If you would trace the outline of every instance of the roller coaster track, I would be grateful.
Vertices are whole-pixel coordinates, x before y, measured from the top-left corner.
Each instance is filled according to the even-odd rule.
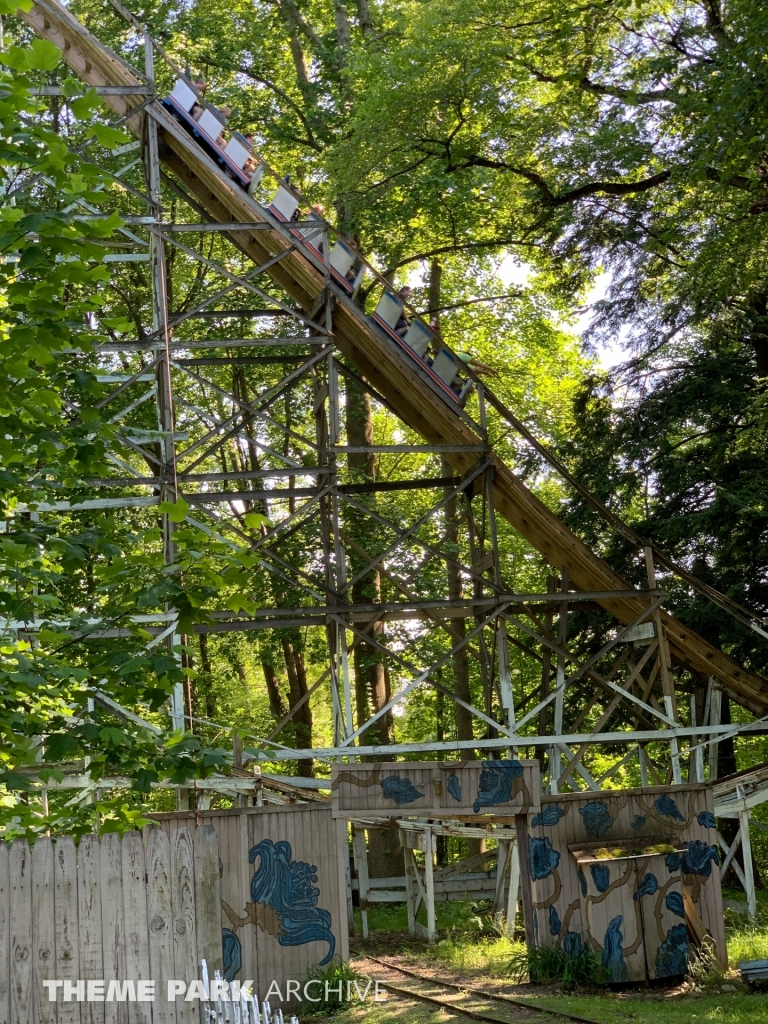
[[[447,455],[458,475],[471,471],[483,440],[472,421],[457,403],[447,401],[429,375],[400,355],[393,344],[373,327],[362,311],[333,283],[328,285],[318,265],[296,247],[272,216],[223,173],[156,99],[144,100],[136,94],[148,84],[126,63],[91,34],[67,9],[54,0],[38,0],[22,17],[36,33],[60,47],[69,66],[87,84],[99,87],[123,87],[121,95],[111,91],[103,98],[121,120],[140,139],[144,137],[146,117],[155,119],[160,141],[160,159],[211,220],[219,224],[265,225],[262,229],[231,231],[228,238],[259,267],[268,264],[267,273],[309,317],[328,287],[334,298],[333,339],[338,350],[386,401],[393,411],[431,445],[471,446],[475,451],[454,451]],[[592,592],[626,591],[634,589],[560,521],[501,460],[492,454],[496,510],[555,568],[568,571],[570,580],[581,590]],[[716,677],[730,697],[757,715],[768,714],[768,684],[666,612],[661,613],[672,658],[693,672]],[[626,626],[634,621],[647,598],[600,596],[598,602]]]

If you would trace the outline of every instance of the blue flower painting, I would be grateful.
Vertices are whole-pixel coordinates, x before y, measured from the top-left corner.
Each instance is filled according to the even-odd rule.
[[[686,973],[688,964],[688,940],[687,929],[684,923],[672,926],[657,951],[655,967],[656,977],[661,978],[675,977]]]
[[[713,813],[705,810],[700,812],[697,817],[697,823],[701,826],[714,829],[716,826],[715,818]]]
[[[578,875],[579,883],[581,888],[582,896],[586,898],[588,894],[588,886],[586,878],[582,869],[580,867],[578,870]]]
[[[636,815],[630,826],[634,829],[639,829],[645,826],[646,820],[645,816],[641,815]]]
[[[555,936],[559,934],[562,928],[562,923],[558,914],[554,906],[550,906],[549,911],[549,930],[551,935]]]
[[[562,942],[562,947],[566,953],[574,957],[579,956],[582,950],[583,946],[582,940],[579,934],[574,932],[569,931],[564,935]]]
[[[655,894],[658,888],[658,881],[655,875],[651,873],[647,873],[643,877],[633,898],[636,901],[646,895],[651,895]]]
[[[668,910],[677,916],[684,918],[685,916],[683,896],[680,892],[675,891],[671,891],[667,893],[665,900],[665,905]]]
[[[542,826],[546,827],[555,826],[566,813],[564,809],[556,805],[552,805],[547,807],[538,814],[534,816],[531,822],[531,827]]]
[[[510,802],[511,796],[512,780],[523,776],[523,768],[519,761],[514,759],[507,760],[486,760],[482,762],[483,768],[480,773],[478,794],[473,806],[474,813],[478,813],[481,808],[493,806]]]
[[[678,853],[673,853],[665,856],[665,862],[667,869],[670,873],[674,873],[680,870],[681,860],[681,855]]]
[[[609,830],[614,823],[613,819],[609,813],[607,804],[604,802],[596,801],[587,804],[583,807],[579,808],[579,813],[584,817],[584,823],[588,836],[593,839],[599,839]]]
[[[405,804],[411,803],[425,794],[417,790],[410,779],[404,776],[394,775],[384,778],[380,783],[385,799],[393,800],[398,806]]]
[[[264,839],[249,850],[249,863],[253,864],[259,857],[259,865],[251,879],[250,896],[254,904],[266,904],[277,913],[279,922],[278,943],[285,946],[296,946],[315,941],[328,942],[329,950],[319,965],[324,965],[331,961],[337,941],[331,930],[331,913],[316,906],[321,891],[313,885],[317,880],[317,867],[304,862],[292,860],[292,850],[290,842]]]
[[[658,814],[671,818],[672,820],[685,821],[684,817],[678,808],[676,803],[673,798],[665,793],[656,800],[654,806]]]
[[[458,802],[461,800],[461,787],[457,775],[450,775],[447,779],[447,789],[450,796]]]
[[[610,868],[606,865],[598,865],[592,864],[590,867],[590,872],[595,886],[599,893],[605,893],[609,886],[610,882]]]
[[[224,980],[232,981],[237,975],[241,969],[242,963],[242,952],[240,940],[231,929],[225,928],[222,931],[223,973]]]
[[[719,860],[717,847],[700,840],[693,840],[685,843],[686,849],[680,859],[680,866],[682,873],[687,875],[694,874],[704,877],[711,877],[712,863],[718,866]]]
[[[530,874],[533,880],[542,879],[549,876],[559,865],[560,853],[552,848],[550,840],[546,838],[529,837],[528,841]]]
[[[628,981],[628,973],[623,951],[623,935],[620,929],[623,918],[619,914],[611,920],[606,930],[603,943],[603,951],[601,959],[602,964],[608,974],[610,981],[614,983],[620,983]]]

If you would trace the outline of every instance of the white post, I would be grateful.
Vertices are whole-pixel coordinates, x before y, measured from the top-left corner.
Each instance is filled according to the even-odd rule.
[[[739,816],[744,875],[748,913],[750,917],[754,919],[757,913],[757,907],[749,826],[749,810],[740,810]]]
[[[406,834],[401,831],[401,839],[403,843],[404,864],[405,874],[408,929],[410,935],[416,935],[416,930],[414,890],[412,874],[413,869],[411,864],[412,852],[406,845]]]
[[[718,680],[714,677],[710,678],[709,726],[721,725],[722,692]],[[709,775],[710,784],[718,778],[718,760],[719,744],[717,739],[713,739],[709,743],[708,759]]]
[[[433,944],[436,939],[436,924],[433,867],[433,836],[430,828],[425,829],[425,874],[424,878],[427,908],[427,920],[428,942]]]
[[[561,736],[563,732],[564,692],[563,686],[565,678],[565,658],[564,653],[558,652],[556,671],[556,689],[554,716],[554,732],[556,736]],[[559,778],[561,774],[561,757],[559,747],[553,746],[550,757],[551,777],[551,792],[555,795],[559,790]],[[567,621],[568,605],[567,599],[559,605],[558,628],[558,645],[564,651],[567,641]],[[561,589],[566,595],[569,587],[569,575],[568,568],[563,568],[561,575]]]
[[[519,851],[517,839],[511,843],[510,872],[510,876],[506,917],[507,919],[507,931],[510,938],[513,937],[517,913],[517,905],[520,882],[520,864]]]
[[[648,788],[649,784],[647,764],[645,747],[644,744],[638,744],[638,756],[641,780],[641,786],[644,788]]]

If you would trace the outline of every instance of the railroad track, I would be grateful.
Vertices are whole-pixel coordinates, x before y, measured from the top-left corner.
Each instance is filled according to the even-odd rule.
[[[525,1010],[534,1015],[543,1014],[584,1024],[599,1024],[595,1021],[563,1011],[553,1011],[532,1004],[524,1000],[466,985],[462,985],[433,978],[426,978],[416,972],[368,954],[364,958],[391,970],[415,978],[421,983],[471,996],[488,1001],[509,1005]],[[509,1019],[493,1015],[482,1010],[467,1006],[421,991],[396,985],[382,979],[378,979],[383,987],[395,994],[430,1004],[476,1020],[496,1024],[512,1024]]]

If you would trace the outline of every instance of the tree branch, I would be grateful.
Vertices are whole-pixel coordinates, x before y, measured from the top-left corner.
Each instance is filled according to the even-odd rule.
[[[477,298],[434,308],[419,311],[419,316],[424,316],[470,306],[476,304],[488,302],[493,302],[508,299],[523,297],[525,293],[519,290],[514,292],[501,295],[490,296]]]

